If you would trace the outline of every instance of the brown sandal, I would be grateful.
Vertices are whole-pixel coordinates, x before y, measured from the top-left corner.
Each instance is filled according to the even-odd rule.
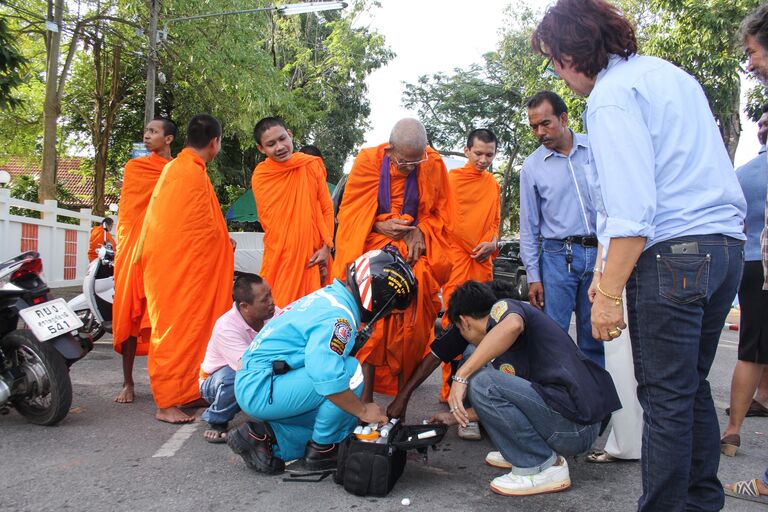
[[[740,446],[740,434],[731,434],[721,438],[720,445],[721,454],[731,457],[735,456]]]

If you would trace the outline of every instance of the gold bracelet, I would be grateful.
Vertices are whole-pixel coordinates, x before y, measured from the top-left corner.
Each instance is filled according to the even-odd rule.
[[[601,288],[599,282],[596,288],[599,293],[606,297],[611,299],[615,301],[615,305],[617,306],[621,306],[622,304],[622,295],[616,296],[607,293]]]

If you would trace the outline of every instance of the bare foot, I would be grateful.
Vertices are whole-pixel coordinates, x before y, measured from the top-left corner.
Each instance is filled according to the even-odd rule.
[[[194,417],[187,415],[177,407],[164,408],[158,408],[155,417],[157,420],[174,424],[190,423],[194,421]]]
[[[133,403],[134,399],[134,384],[125,384],[120,392],[114,400],[115,402],[120,403]]]
[[[222,425],[210,425],[210,428],[206,429],[203,434],[204,438],[207,442],[217,444],[226,442],[226,424]]]

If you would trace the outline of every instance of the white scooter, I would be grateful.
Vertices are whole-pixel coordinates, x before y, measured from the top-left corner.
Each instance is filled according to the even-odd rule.
[[[114,297],[114,260],[115,252],[109,242],[97,250],[97,257],[89,265],[88,270],[83,282],[83,293],[75,297],[68,302],[69,306],[83,322],[83,326],[78,331],[78,335],[89,338],[94,342],[103,336],[105,332],[112,333],[112,309]]]

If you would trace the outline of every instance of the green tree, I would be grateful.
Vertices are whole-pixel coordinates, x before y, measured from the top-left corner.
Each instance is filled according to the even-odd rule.
[[[160,8],[159,29],[167,29],[167,38],[159,44],[156,112],[178,121],[180,132],[172,152],[177,153],[183,144],[186,121],[197,112],[209,112],[221,120],[225,134],[222,153],[208,169],[222,204],[229,203],[229,191],[249,188],[252,169],[260,158],[251,134],[256,120],[267,115],[282,115],[296,135],[296,145],[313,142],[323,149],[331,182],[339,178],[344,160],[362,143],[369,111],[364,78],[392,56],[380,34],[354,25],[357,15],[376,6],[373,0],[356,0],[345,10],[286,17],[264,12],[166,23],[170,18],[272,5],[265,0],[226,0],[204,3],[194,0],[165,0]],[[63,3],[60,68],[56,91],[60,95],[59,152],[70,145],[93,150],[96,206],[112,184],[116,183],[134,142],[140,142],[143,130],[143,96],[147,41],[133,29],[149,25],[146,0],[82,0]],[[44,26],[46,9],[55,0],[31,0],[18,10],[18,0],[0,1],[0,14],[13,13],[12,24],[25,55],[31,56],[28,78],[19,90],[22,97],[31,99],[12,114],[0,112],[0,134],[8,135],[9,143],[0,151],[0,155],[43,155],[43,120],[48,33]]]
[[[516,232],[519,228],[519,174],[523,161],[539,145],[527,123],[526,99],[541,89],[557,89],[563,87],[551,78],[542,75],[544,60],[530,49],[530,36],[538,18],[534,11],[524,6],[509,13],[506,27],[497,50],[486,54],[482,64],[474,64],[465,69],[455,69],[452,74],[442,73],[420,77],[415,84],[406,84],[403,102],[406,107],[416,109],[427,130],[431,143],[443,153],[457,154],[464,146],[468,132],[475,128],[485,127],[494,131],[499,139],[498,155],[495,173],[500,184],[502,220],[500,234]],[[577,100],[570,100],[576,108],[575,118],[579,127],[581,103]]]
[[[4,141],[0,149],[0,157],[19,156],[35,156],[40,158],[42,154],[42,109],[44,98],[44,59],[45,51],[44,44],[20,30],[20,25],[17,19],[7,19],[7,26],[16,47],[26,62],[24,69],[24,73],[19,75],[20,81],[14,88],[13,96],[19,100],[14,108],[0,108],[0,139]]]
[[[24,82],[23,76],[28,61],[20,52],[16,44],[15,38],[11,33],[5,18],[0,18],[0,110],[11,109],[16,107],[21,103],[21,99],[15,94],[15,90]]]
[[[207,111],[222,121],[225,134],[222,153],[210,167],[210,175],[222,202],[227,202],[226,185],[248,188],[253,167],[262,157],[256,150],[252,135],[253,125],[262,117],[276,115],[282,116],[295,135],[295,144],[314,143],[323,151],[330,181],[335,181],[341,176],[343,163],[362,142],[370,109],[366,94],[365,77],[392,57],[381,35],[364,27],[354,27],[356,16],[375,5],[368,0],[357,0],[347,10],[283,17],[263,12],[169,23],[168,39],[159,46],[159,69],[167,81],[158,85],[157,110],[168,113],[177,120],[184,120],[199,112]],[[165,1],[159,27],[164,26],[163,19],[200,13],[199,3],[191,0]],[[268,3],[237,0],[219,2],[215,10],[226,11],[257,7]]]
[[[741,132],[739,114],[741,89],[739,71],[743,69],[744,53],[737,35],[740,23],[749,12],[760,4],[761,0],[623,0],[620,4],[628,15],[636,21],[641,53],[661,57],[677,65],[696,78],[704,90],[730,156],[733,161]]]
[[[84,51],[77,54],[67,95],[68,125],[72,130],[86,133],[94,151],[93,166],[94,193],[93,198],[93,210],[98,216],[105,213],[105,194],[108,174],[115,175],[114,160],[110,160],[109,153],[115,147],[113,134],[119,116],[124,115],[135,121],[130,109],[124,111],[124,107],[130,100],[143,94],[142,69],[131,49],[141,47],[141,41],[130,28],[131,21],[113,21],[112,18],[126,20],[130,13],[121,11],[118,6],[100,11],[109,19],[101,18],[94,22],[90,30],[86,30],[83,35]]]

